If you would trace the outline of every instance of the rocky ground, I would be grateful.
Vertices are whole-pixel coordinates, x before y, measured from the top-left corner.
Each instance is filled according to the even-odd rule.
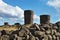
[[[0,40],[60,40],[60,22],[58,22],[54,24],[47,24],[39,25],[35,23],[34,24],[30,26],[30,28],[25,27],[27,26],[17,25],[19,26],[18,30],[12,31],[4,30],[0,31]]]

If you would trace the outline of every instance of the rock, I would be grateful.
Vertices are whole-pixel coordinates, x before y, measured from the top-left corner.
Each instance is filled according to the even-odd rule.
[[[52,40],[52,36],[50,35],[46,35],[48,36],[48,40]]]
[[[56,36],[54,35],[53,34],[52,40],[56,40]]]
[[[1,39],[4,40],[9,40],[9,36],[7,35],[2,35]]]
[[[14,40],[15,36],[14,35],[10,35],[10,40]]]
[[[2,40],[2,36],[0,36],[0,40]]]
[[[32,28],[36,30],[40,30],[39,25],[35,23],[29,28]]]
[[[46,36],[47,35],[50,35],[51,34],[51,30],[49,30],[45,31]]]
[[[39,40],[39,38],[37,37],[34,38],[37,40]]]
[[[60,36],[60,33],[58,32],[54,35],[59,36]]]
[[[22,37],[19,37],[18,35],[17,40],[22,40]]]
[[[25,36],[26,34],[25,30],[22,30],[19,32],[19,36]]]
[[[47,35],[44,35],[44,38],[41,40],[49,40]]]
[[[34,36],[31,35],[29,39],[30,40],[36,40]]]
[[[52,33],[50,34],[55,35],[57,33],[55,29],[52,29]]]
[[[60,36],[59,38],[57,35],[56,40],[60,40]]]
[[[6,35],[7,34],[5,30],[2,30],[1,32],[2,34],[0,35]]]
[[[42,36],[46,33],[45,32],[39,31],[35,31],[35,35],[38,36]]]

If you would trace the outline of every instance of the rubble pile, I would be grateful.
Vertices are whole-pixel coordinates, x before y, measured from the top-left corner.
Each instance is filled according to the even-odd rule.
[[[32,24],[30,28],[28,28],[24,26],[19,26],[21,27],[17,30],[13,31],[4,30],[0,31],[0,40],[60,40],[60,27],[59,29],[60,26],[56,24],[60,24],[59,23],[55,24],[51,24],[47,25],[49,24],[39,25],[35,23],[33,25]]]

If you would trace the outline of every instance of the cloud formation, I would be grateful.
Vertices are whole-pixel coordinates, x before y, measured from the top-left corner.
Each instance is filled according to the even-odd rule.
[[[40,17],[36,15],[34,15],[34,23],[38,23],[39,25],[40,21]]]
[[[24,10],[17,6],[12,6],[6,3],[2,0],[0,0],[0,19],[5,21],[4,18],[9,20],[6,22],[12,21],[10,22],[14,22],[15,20],[15,22],[21,20],[19,21],[23,23],[24,21]],[[36,15],[34,15],[34,22],[37,23],[39,23],[35,20],[37,19],[38,21],[39,17]]]
[[[54,7],[59,13],[60,11],[60,0],[49,0],[47,3],[47,5]]]
[[[23,10],[17,6],[15,7],[14,7],[10,5],[9,5],[1,0],[0,1],[0,11],[1,15],[3,12],[4,16],[6,13],[6,15],[15,16],[21,18],[23,14]],[[20,17],[20,15],[21,15],[21,16]]]
[[[60,19],[60,0],[49,0],[47,3],[47,5],[51,6],[55,8],[57,12],[57,17],[59,17],[58,22]]]
[[[9,19],[9,21],[15,20],[14,21],[20,20],[24,21],[23,19],[24,15],[23,17],[24,13],[23,9],[19,8],[21,7],[15,6],[15,7],[8,4],[4,2],[2,1],[4,0],[0,0],[0,19],[4,20],[4,18]]]
[[[46,3],[49,5],[55,7],[60,7],[60,0],[50,0]]]

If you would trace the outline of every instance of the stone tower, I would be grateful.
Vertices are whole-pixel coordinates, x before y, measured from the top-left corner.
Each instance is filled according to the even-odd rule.
[[[4,25],[9,25],[8,22],[4,22]]]
[[[50,16],[48,15],[40,15],[40,24],[50,24]]]
[[[31,10],[25,10],[24,13],[24,24],[33,24],[33,11]]]

